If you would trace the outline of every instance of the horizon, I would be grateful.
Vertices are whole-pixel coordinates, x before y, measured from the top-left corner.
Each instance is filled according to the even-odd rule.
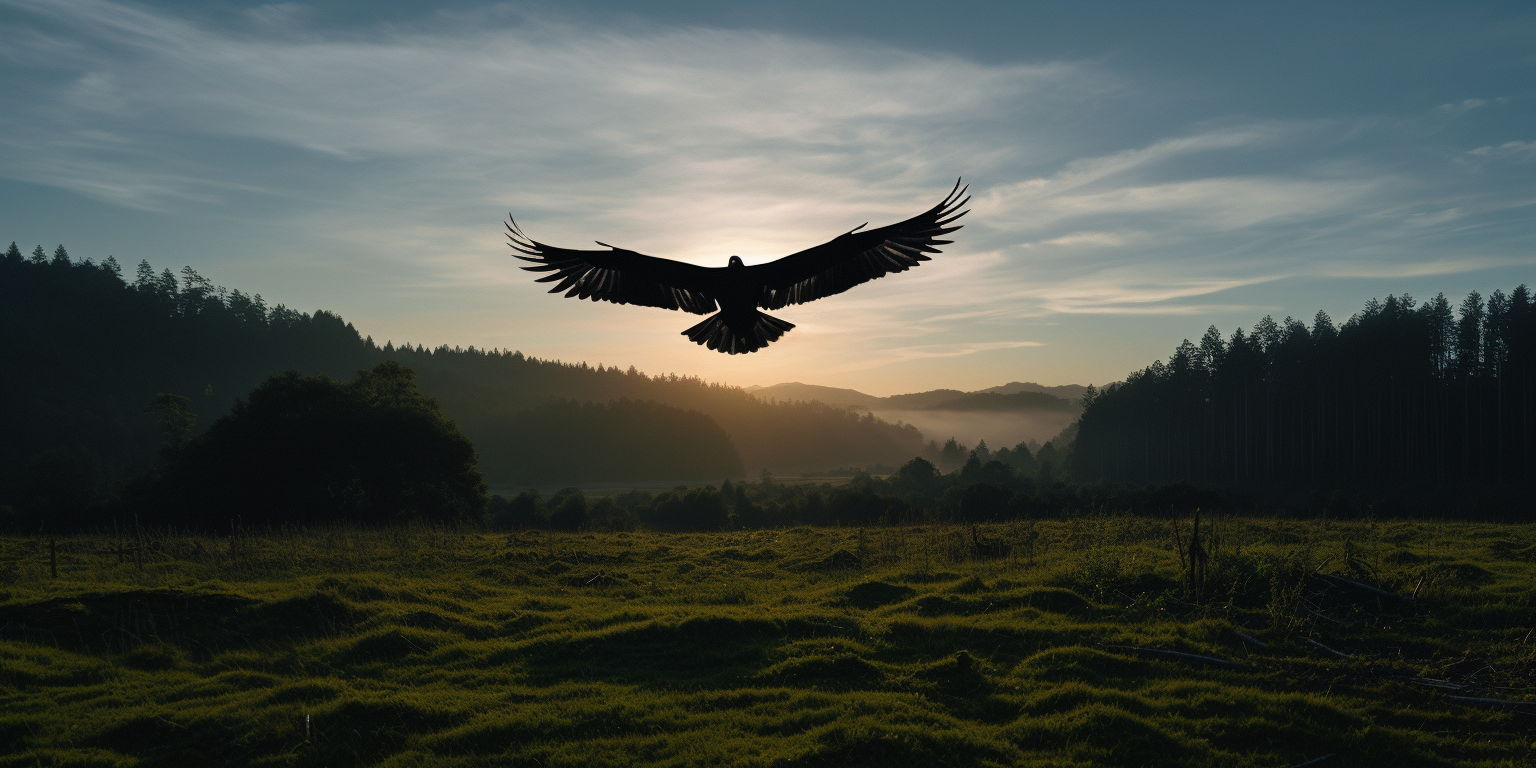
[[[872,6],[659,4],[640,11],[610,4],[221,4],[0,2],[8,71],[0,114],[0,225],[22,250],[64,243],[74,257],[195,269],[214,282],[293,307],[336,312],[378,342],[516,349],[531,357],[686,374],[740,387],[802,382],[884,396],[946,388],[970,392],[1015,381],[1103,386],[1147,365],[1215,324],[1225,337],[1267,315],[1310,321],[1320,309],[1342,323],[1371,298],[1460,296],[1528,283],[1536,252],[1531,224],[1536,10],[1519,4],[1241,7],[1195,3],[1152,9],[1129,4],[977,4],[918,31]],[[879,227],[930,208],[959,175],[972,183],[972,211],[943,253],[918,269],[774,314],[799,326],[770,348],[741,358],[703,350],[679,335],[696,317],[648,308],[572,302],[548,295],[510,257],[499,230],[509,210],[535,239],[572,248],[594,241],[717,267],[731,253],[756,264],[826,240],[864,221]]]

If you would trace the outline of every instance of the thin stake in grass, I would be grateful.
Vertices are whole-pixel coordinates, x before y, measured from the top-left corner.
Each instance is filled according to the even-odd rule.
[[[1194,515],[1192,534],[1187,549],[1187,560],[1184,556],[1185,549],[1181,547],[1181,559],[1185,566],[1187,587],[1193,604],[1202,605],[1208,572],[1208,554],[1201,541],[1200,509],[1197,508]]]

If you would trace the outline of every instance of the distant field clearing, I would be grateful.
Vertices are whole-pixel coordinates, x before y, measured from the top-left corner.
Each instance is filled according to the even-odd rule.
[[[1054,437],[1077,417],[1076,413],[1045,411],[951,411],[926,410],[875,410],[873,415],[890,422],[899,421],[913,425],[928,439],[942,443],[951,437],[973,447],[979,440],[986,440],[990,448],[1010,447],[1032,439],[1043,443]]]

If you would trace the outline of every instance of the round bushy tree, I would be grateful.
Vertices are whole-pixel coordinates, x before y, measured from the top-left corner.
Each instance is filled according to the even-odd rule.
[[[444,416],[433,399],[417,390],[412,369],[387,360],[349,382],[288,372],[271,376],[205,433],[174,453],[144,496],[146,518],[195,527],[221,527],[238,518],[244,525],[339,520],[365,524],[414,520],[463,521],[482,517],[488,500],[472,442]]]

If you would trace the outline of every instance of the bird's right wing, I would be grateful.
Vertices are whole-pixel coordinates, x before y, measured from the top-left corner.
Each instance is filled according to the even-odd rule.
[[[749,272],[763,287],[757,306],[766,309],[778,309],[791,304],[800,304],[840,293],[861,284],[888,274],[905,271],[931,259],[927,254],[940,252],[938,246],[951,243],[939,237],[961,228],[955,222],[969,211],[961,210],[971,198],[965,196],[967,188],[958,180],[955,187],[938,205],[905,221],[872,230],[860,231],[862,226],[831,241],[768,263],[748,267]]]
[[[608,246],[610,250],[577,250],[554,247],[532,240],[508,217],[508,238],[517,258],[534,264],[524,270],[551,273],[536,282],[558,282],[550,293],[564,292],[566,297],[657,307],[699,314],[709,314],[717,310],[716,299],[711,295],[715,270]]]

